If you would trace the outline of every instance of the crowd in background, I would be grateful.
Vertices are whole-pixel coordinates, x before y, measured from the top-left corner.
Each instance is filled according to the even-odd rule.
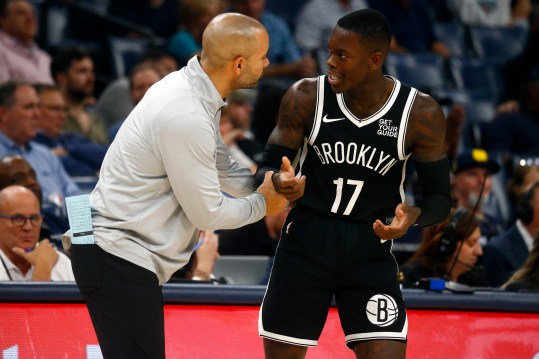
[[[452,165],[452,193],[455,209],[446,222],[424,229],[413,227],[406,236],[395,241],[394,250],[402,271],[402,285],[413,288],[421,278],[437,276],[474,286],[503,287],[509,290],[539,290],[539,30],[539,0],[306,0],[291,2],[283,0],[112,0],[56,1],[2,0],[0,11],[0,227],[0,254],[6,274],[0,280],[60,280],[73,277],[63,255],[54,255],[51,244],[59,246],[60,237],[68,228],[64,198],[91,191],[109,144],[133,109],[153,84],[181,67],[201,50],[202,31],[214,16],[227,11],[239,12],[259,20],[267,29],[270,38],[269,65],[257,89],[237,91],[227,99],[228,105],[223,111],[220,131],[233,159],[254,172],[268,138],[276,122],[280,101],[288,87],[299,79],[326,73],[327,40],[338,18],[352,11],[370,7],[385,14],[394,33],[385,72],[435,97],[443,107],[447,119],[446,148]],[[274,255],[286,210],[282,214],[236,230],[201,234],[200,246],[188,268],[178,273],[176,277],[212,280],[211,265],[220,255]],[[410,161],[405,191],[410,204],[421,200],[421,189],[415,180],[414,165]],[[498,52],[480,41],[485,32],[503,49]],[[24,249],[38,248],[30,255]],[[476,74],[480,81],[471,82]]]

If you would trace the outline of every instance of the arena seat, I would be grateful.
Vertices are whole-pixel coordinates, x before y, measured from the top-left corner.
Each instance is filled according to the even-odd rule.
[[[520,26],[506,27],[485,27],[474,26],[470,27],[470,34],[471,42],[477,56],[491,61],[495,61],[500,64],[503,64],[522,53],[527,41],[528,29]]]
[[[436,89],[443,88],[448,86],[447,78],[444,71],[444,62],[443,58],[437,55],[429,53],[413,54],[399,54],[389,53],[385,63],[385,67],[388,74],[397,78],[401,81],[418,89],[421,91],[429,93]]]
[[[502,75],[499,66],[494,62],[483,59],[461,58],[449,58],[449,64],[450,72],[457,89],[462,90],[479,97],[487,97],[496,101],[504,88]]]
[[[266,271],[270,256],[252,256],[230,255],[222,255],[216,260],[213,275],[217,278],[223,277],[229,284],[244,285],[256,285],[260,283],[263,278]]]
[[[466,40],[466,36],[464,28],[460,23],[454,22],[445,22],[441,23],[435,23],[434,26],[435,33],[439,40],[443,42],[451,52],[451,56],[458,57],[464,57],[469,55],[470,51],[468,44]]]
[[[146,51],[149,45],[149,41],[146,39],[135,39],[120,37],[114,37],[110,36],[108,40],[112,62],[112,67],[116,77],[117,78],[129,75],[130,71],[135,64],[138,63]]]

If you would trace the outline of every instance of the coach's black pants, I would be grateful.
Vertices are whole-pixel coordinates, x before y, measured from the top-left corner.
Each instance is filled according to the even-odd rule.
[[[104,358],[108,359],[123,358],[146,358],[157,359],[165,357],[164,340],[164,322],[163,303],[161,287],[155,274],[148,270],[106,252],[96,245],[71,245],[71,257],[73,270],[77,284],[86,303]]]

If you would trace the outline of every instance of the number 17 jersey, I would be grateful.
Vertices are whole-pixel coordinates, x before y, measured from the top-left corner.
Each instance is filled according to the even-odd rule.
[[[307,177],[304,196],[298,201],[298,205],[321,214],[350,221],[366,222],[393,217],[396,205],[405,200],[405,179],[406,163],[410,155],[405,152],[404,143],[411,108],[418,91],[393,78],[394,83],[392,91],[384,105],[375,113],[366,118],[358,118],[350,111],[344,99],[344,94],[333,92],[325,76],[319,76],[318,81],[317,105],[311,133],[305,140],[301,153],[299,173]]]

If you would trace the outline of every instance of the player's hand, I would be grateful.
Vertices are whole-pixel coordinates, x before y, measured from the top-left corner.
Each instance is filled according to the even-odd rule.
[[[421,213],[420,209],[416,207],[411,207],[404,203],[400,203],[395,210],[395,216],[392,221],[388,226],[378,219],[373,224],[373,228],[376,234],[383,240],[389,240],[402,237],[415,222]]]
[[[264,195],[266,202],[266,215],[270,216],[278,214],[288,204],[286,198],[279,194],[275,189],[272,181],[273,171],[269,171],[265,173],[264,182],[258,187],[257,191],[262,193]]]
[[[282,164],[278,173],[274,174],[272,178],[276,191],[284,196],[287,200],[291,202],[296,200],[302,197],[305,189],[306,177],[302,176],[299,178],[296,177],[294,169],[290,161],[285,155],[282,159]]]

